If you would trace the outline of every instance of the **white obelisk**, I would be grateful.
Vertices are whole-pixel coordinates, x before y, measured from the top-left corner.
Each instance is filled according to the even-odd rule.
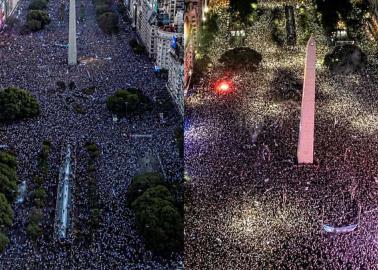
[[[71,65],[76,65],[77,63],[77,55],[76,34],[76,5],[75,0],[70,0],[69,13],[69,34],[68,55],[68,64]]]
[[[313,164],[314,141],[315,107],[315,87],[316,65],[316,44],[315,39],[311,36],[307,44],[305,64],[304,77],[303,91],[302,95],[301,116],[300,123],[299,140],[297,153],[298,163],[303,164]]]

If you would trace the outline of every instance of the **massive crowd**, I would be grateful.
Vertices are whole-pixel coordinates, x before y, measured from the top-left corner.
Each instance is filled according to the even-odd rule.
[[[330,51],[321,32],[315,32],[318,49],[316,114],[315,133],[315,161],[313,165],[299,165],[295,162],[299,128],[300,100],[276,100],[271,90],[281,86],[273,84],[275,71],[286,68],[302,79],[305,47],[301,44],[294,48],[276,47],[269,38],[269,18],[262,16],[247,32],[246,45],[262,53],[263,59],[258,72],[235,71],[230,77],[235,85],[235,92],[227,95],[216,95],[209,86],[225,73],[216,61],[227,48],[227,30],[220,14],[218,24],[220,30],[211,49],[214,66],[201,88],[186,99],[185,166],[190,179],[186,186],[185,256],[187,269],[378,269],[377,214],[378,137],[377,132],[378,114],[375,103],[378,97],[377,85],[378,77],[376,48],[366,43],[359,43],[368,55],[369,63],[366,69],[354,75],[333,75],[320,64],[326,52]],[[334,226],[359,225],[354,232],[342,234],[330,234],[321,229],[324,224]]]
[[[111,114],[106,108],[106,98],[120,88],[134,87],[140,89],[153,100],[164,100],[170,96],[165,89],[165,81],[155,77],[153,69],[153,65],[147,57],[134,55],[128,44],[135,34],[128,23],[122,22],[119,35],[107,36],[102,33],[96,23],[93,2],[89,0],[85,3],[84,21],[78,21],[77,30],[78,57],[79,65],[70,67],[67,64],[68,14],[60,21],[60,8],[63,3],[68,8],[68,1],[51,1],[47,7],[52,22],[42,31],[28,35],[19,35],[16,30],[9,30],[1,36],[0,58],[2,62],[0,68],[0,89],[13,86],[29,90],[37,99],[41,107],[41,116],[35,119],[2,126],[0,134],[2,144],[6,144],[16,152],[19,161],[18,174],[21,181],[26,180],[30,192],[33,186],[32,177],[36,173],[37,157],[43,141],[49,141],[53,147],[49,160],[49,174],[45,186],[48,191],[47,205],[43,210],[43,235],[36,245],[24,234],[31,210],[30,203],[15,205],[15,221],[10,234],[11,242],[5,252],[0,255],[0,269],[171,269],[176,262],[168,261],[156,257],[146,249],[136,230],[132,213],[126,206],[125,198],[128,185],[133,176],[140,172],[139,157],[151,151],[159,155],[162,164],[169,180],[181,181],[183,165],[180,160],[175,140],[174,132],[181,124],[179,114],[173,110],[164,113],[166,124],[161,124],[159,120],[160,109],[156,106],[153,110],[140,116],[123,119],[117,123],[113,123]],[[62,163],[61,154],[70,142],[76,149],[74,186],[78,186],[86,180],[88,162],[84,147],[85,142],[97,143],[101,153],[96,162],[96,177],[99,188],[99,203],[102,208],[101,223],[90,244],[84,243],[74,238],[65,244],[57,244],[53,239],[53,230],[58,172]],[[74,205],[73,230],[75,236],[75,217],[88,210],[85,205],[79,203]],[[82,188],[73,189],[74,203],[85,199]],[[19,19],[24,22],[28,0],[20,3]],[[76,89],[62,89],[57,86],[58,81],[68,83],[75,82]],[[95,93],[88,95],[81,91],[95,86]],[[135,137],[131,136],[137,134],[151,134],[152,138]]]

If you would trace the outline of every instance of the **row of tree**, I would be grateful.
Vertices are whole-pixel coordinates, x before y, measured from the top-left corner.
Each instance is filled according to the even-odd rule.
[[[17,184],[18,180],[16,173],[17,163],[15,155],[9,152],[2,151],[0,154],[0,252],[2,252],[9,243],[9,239],[7,235],[11,226],[13,222],[13,211],[11,205],[14,201],[18,193],[18,188]]]
[[[80,236],[85,242],[89,244],[93,238],[94,234],[100,225],[101,217],[101,206],[99,200],[99,189],[98,182],[96,176],[96,161],[100,154],[100,151],[98,147],[95,143],[88,142],[84,145],[88,154],[89,158],[87,170],[87,186],[84,187],[88,201],[89,208],[85,215],[83,213],[81,221],[78,225]]]
[[[183,205],[181,192],[176,185],[170,184],[163,180],[158,173],[147,173],[134,177],[128,189],[127,198],[128,205],[134,211],[136,218],[137,229],[144,238],[147,246],[149,248],[157,254],[164,256],[169,256],[173,253],[182,251],[183,247]]]
[[[368,1],[342,0],[313,0],[315,6],[318,12],[318,19],[323,26],[327,34],[329,34],[336,29],[340,27],[339,23],[342,22],[346,24],[349,35],[356,38],[361,32],[360,30],[363,25],[363,17],[368,9]],[[254,19],[254,15],[258,10],[258,0],[230,0],[230,6],[231,14],[233,14],[233,20],[247,25],[251,23]],[[305,8],[300,11],[301,24],[305,26],[305,22],[303,20],[306,19],[303,12],[307,9]]]
[[[37,158],[38,165],[37,168],[37,172],[33,179],[34,189],[31,194],[32,206],[33,206],[27,227],[26,226],[26,231],[28,235],[31,239],[36,240],[42,235],[42,212],[47,196],[46,190],[43,186],[47,179],[48,175],[48,160],[50,155],[51,149],[51,144],[47,141],[42,142],[42,146]]]
[[[358,35],[362,33],[363,21],[363,17],[365,13],[368,9],[368,5],[367,1],[341,0],[323,1],[325,0],[314,0],[319,16],[321,22],[327,34],[329,34],[336,29],[340,27],[340,25],[338,25],[341,21],[346,24],[347,29],[348,33],[351,37],[358,37]]]

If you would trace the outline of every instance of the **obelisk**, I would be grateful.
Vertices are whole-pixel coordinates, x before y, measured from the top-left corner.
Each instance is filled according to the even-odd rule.
[[[69,34],[68,55],[68,64],[71,65],[76,65],[77,63],[77,56],[76,35],[76,5],[75,0],[70,0],[69,13]]]
[[[303,164],[309,164],[313,163],[314,139],[314,131],[315,109],[315,93],[316,59],[316,44],[315,40],[313,36],[311,36],[307,44],[306,53],[304,75],[303,91],[302,95],[301,116],[300,121],[299,140],[297,153],[298,163]]]

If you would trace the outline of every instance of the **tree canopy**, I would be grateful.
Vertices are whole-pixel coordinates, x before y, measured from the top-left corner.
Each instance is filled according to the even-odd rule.
[[[323,26],[326,32],[329,33],[333,31],[337,28],[337,23],[341,20],[345,22],[347,27],[352,29],[347,32],[357,34],[357,32],[360,32],[360,28],[362,25],[362,20],[364,13],[367,9],[366,1],[340,0],[314,0],[318,11],[321,14],[320,19]]]
[[[16,173],[16,162],[15,157],[11,154],[7,152],[0,152],[0,193],[3,193],[9,202],[13,202],[16,197],[18,192],[18,188],[17,183],[18,179]]]
[[[223,53],[219,60],[225,67],[233,69],[239,69],[244,68],[250,71],[256,71],[262,60],[262,55],[256,51],[250,48],[246,47],[239,47],[227,51]]]
[[[274,72],[273,76],[273,80],[271,84],[271,93],[274,99],[277,101],[291,100],[300,101],[303,85],[302,79],[297,76],[292,70],[288,69],[279,69]]]
[[[34,208],[29,219],[29,222],[26,228],[26,232],[29,237],[34,240],[37,240],[42,234],[42,229],[40,225],[42,218],[42,214],[40,209]]]
[[[100,28],[104,33],[109,34],[117,33],[119,30],[118,22],[119,24],[119,18],[117,13],[113,11],[113,1],[109,0],[95,0],[94,2],[96,13],[96,17],[98,24]]]
[[[108,34],[117,33],[119,30],[118,26],[119,20],[118,16],[116,13],[112,12],[105,12],[98,16],[98,22],[99,26],[104,33]]]
[[[243,22],[248,22],[249,20],[250,15],[253,13],[257,6],[257,0],[231,0],[230,2],[230,6],[232,13],[237,13],[239,17],[239,19]]]
[[[155,252],[163,256],[167,256],[174,252],[182,251],[183,245],[183,216],[180,205],[182,202],[177,200],[173,194],[174,186],[165,182],[158,173],[147,173],[135,177],[129,187],[128,192],[128,201],[135,213],[138,230],[144,238],[148,247]]]
[[[9,228],[13,222],[13,218],[14,214],[10,204],[16,198],[18,190],[17,181],[16,170],[17,164],[15,156],[11,153],[2,151],[0,154],[0,252],[2,252],[8,244],[9,240],[6,234]]]
[[[107,107],[110,111],[119,116],[124,116],[132,114],[136,114],[141,113],[148,109],[149,109],[151,103],[148,97],[143,94],[139,89],[131,88],[126,89],[122,89],[117,91],[114,95],[110,96],[107,100]]]
[[[0,253],[4,251],[4,250],[8,244],[9,242],[9,238],[4,234],[0,231]]]
[[[160,185],[163,183],[163,179],[161,178],[160,174],[156,173],[146,173],[144,174],[135,176],[132,181],[128,188],[127,196],[127,200],[130,204],[146,191],[148,189],[155,186]]]
[[[29,5],[28,9],[31,10],[42,10],[47,8],[47,0],[33,0]]]
[[[35,98],[26,91],[21,89],[15,88],[7,88],[0,91],[0,122],[10,122],[16,120],[20,120],[32,117],[38,116],[40,112],[39,106]]]
[[[11,207],[4,194],[0,193],[0,231],[2,227],[9,227],[12,225],[13,219],[13,211]]]
[[[331,71],[335,73],[348,74],[356,72],[364,68],[367,62],[367,58],[365,53],[363,53],[361,49],[357,46],[347,44],[349,45],[336,46],[333,51],[325,56],[324,63]]]
[[[201,24],[200,28],[197,35],[198,48],[200,56],[202,57],[208,53],[210,49],[214,39],[219,30],[218,23],[218,14],[214,12],[207,13],[207,17],[206,21]]]
[[[146,240],[147,246],[156,252],[163,254],[170,254],[181,249],[183,241],[183,220],[178,210],[174,204],[173,198],[169,190],[164,186],[160,185],[148,189],[131,204],[136,214],[137,224],[139,230]]]

